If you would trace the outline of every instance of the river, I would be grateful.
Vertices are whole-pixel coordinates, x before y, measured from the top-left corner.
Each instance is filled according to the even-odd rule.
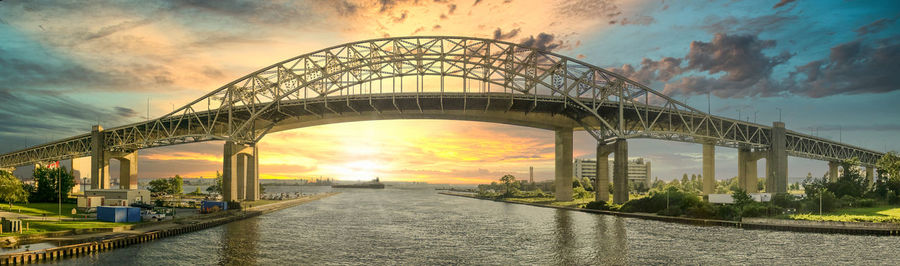
[[[50,263],[58,264],[155,265],[177,265],[252,264],[267,265],[424,264],[535,265],[640,264],[889,264],[900,265],[900,237],[857,236],[753,230],[719,227],[702,227],[593,214],[441,195],[431,187],[392,187],[383,190],[337,189],[341,194],[265,215],[217,227],[114,250]],[[302,187],[304,193],[330,191],[327,187]],[[289,191],[300,187],[277,187]]]

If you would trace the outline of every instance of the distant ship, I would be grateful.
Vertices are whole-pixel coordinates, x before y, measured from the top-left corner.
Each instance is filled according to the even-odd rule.
[[[330,186],[333,188],[363,188],[378,189],[382,189],[386,186],[382,183],[380,183],[379,178],[377,178],[369,182],[353,184],[348,184],[342,185],[334,184]]]

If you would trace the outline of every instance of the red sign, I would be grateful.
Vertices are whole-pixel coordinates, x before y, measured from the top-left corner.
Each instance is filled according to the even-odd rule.
[[[61,167],[59,165],[59,161],[55,161],[55,162],[51,163],[46,167],[48,168],[57,168]]]

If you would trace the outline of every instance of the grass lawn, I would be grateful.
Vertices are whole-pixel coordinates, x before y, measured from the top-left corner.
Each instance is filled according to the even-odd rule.
[[[17,213],[28,214],[28,215],[39,216],[45,215],[49,217],[57,216],[58,204],[56,203],[19,203],[11,205],[13,206],[10,210],[9,204],[0,204],[0,210]],[[71,215],[71,209],[76,208],[76,204],[68,203],[62,203],[61,208],[63,217],[78,217],[78,215]]]
[[[68,230],[74,229],[93,228],[108,228],[132,224],[136,223],[117,223],[97,221],[64,221],[60,222],[54,221],[27,220],[23,221],[23,228],[27,222],[29,230],[23,230],[22,235]],[[18,235],[18,233],[2,233],[0,236],[7,236]]]
[[[900,223],[900,207],[896,206],[875,206],[877,207],[854,208],[845,208],[826,213],[822,215],[814,214],[797,214],[788,216],[792,219],[803,220],[835,221],[850,222],[887,222]]]

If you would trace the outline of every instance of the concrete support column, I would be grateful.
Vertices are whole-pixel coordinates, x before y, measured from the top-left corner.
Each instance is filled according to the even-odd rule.
[[[713,194],[716,188],[715,173],[715,147],[714,143],[710,142],[703,143],[702,152],[702,160],[703,190],[703,194],[706,195]]]
[[[595,189],[595,201],[600,201],[609,202],[609,180],[608,157],[611,152],[611,146],[604,143],[598,143],[596,153],[596,175],[594,187]]]
[[[246,177],[249,171],[247,170],[248,166],[247,161],[252,159],[251,157],[255,149],[255,145],[249,146],[234,143],[230,141],[226,141],[223,152],[223,168],[222,175],[223,179],[222,188],[224,201],[233,201],[244,200],[246,191],[245,187],[247,183]],[[255,174],[255,163],[254,166],[254,176]]]
[[[572,185],[573,181],[573,130],[570,128],[563,128],[555,130],[555,182],[556,188],[555,197],[556,201],[569,201],[573,200],[573,189]]]
[[[747,190],[748,176],[748,172],[747,168],[748,168],[747,162],[750,155],[750,149],[747,147],[738,147],[738,184],[741,189]]]
[[[758,193],[758,172],[757,170],[758,166],[757,159],[753,158],[752,153],[749,157],[745,162],[746,166],[746,178],[745,189],[747,193]]]
[[[103,128],[99,125],[92,126],[91,139],[91,189],[110,189],[109,170],[109,162],[105,153],[106,149],[105,145]]]
[[[245,188],[246,184],[247,162],[249,159],[246,154],[238,154],[236,157],[236,187],[235,192],[236,190],[236,199],[241,200],[245,199],[245,194],[246,190]]]
[[[615,143],[615,150],[613,172],[613,183],[614,189],[613,202],[616,204],[622,204],[629,200],[628,189],[628,152],[627,141],[624,139],[618,139]]]
[[[786,133],[785,124],[782,122],[773,122],[773,127],[771,133],[771,144],[766,162],[767,162],[767,188],[767,192],[772,193],[787,193],[788,181],[788,168],[786,147]]]
[[[836,182],[838,179],[838,172],[839,162],[833,161],[829,161],[828,163],[829,171],[828,169],[829,182]]]
[[[259,158],[258,147],[254,144],[252,149],[253,155],[247,162],[246,189],[245,196],[245,200],[253,201],[258,200],[260,195],[259,190]]]
[[[124,154],[115,157],[120,163],[120,170],[119,181],[121,189],[138,189],[138,168],[137,151],[128,153]]]
[[[870,166],[866,166],[865,169],[865,176],[867,181],[870,188],[873,186],[874,186],[874,167]]]

